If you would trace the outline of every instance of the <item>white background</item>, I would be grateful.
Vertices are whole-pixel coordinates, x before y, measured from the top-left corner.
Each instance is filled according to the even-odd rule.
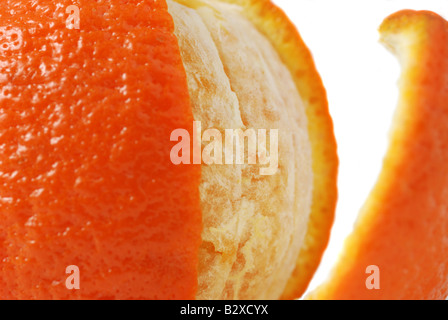
[[[340,160],[339,191],[339,201],[330,243],[320,267],[310,287],[311,290],[324,281],[335,263],[342,248],[344,240],[351,231],[359,211],[378,177],[387,146],[388,134],[398,97],[397,83],[400,73],[399,62],[379,42],[378,28],[385,17],[402,9],[432,10],[448,19],[448,0],[278,0],[274,0],[289,16],[295,24],[313,54],[316,64],[328,93],[330,109],[334,122]]]

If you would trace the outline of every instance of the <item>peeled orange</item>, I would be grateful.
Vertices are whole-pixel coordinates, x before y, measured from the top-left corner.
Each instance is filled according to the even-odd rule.
[[[336,146],[324,88],[309,51],[283,12],[266,0],[229,1],[115,0],[42,1],[8,0],[0,5],[0,265],[0,299],[287,299],[299,297],[305,290],[327,244],[335,207],[337,166]],[[170,159],[172,131],[184,128],[194,137],[193,120],[200,121],[203,129],[238,129],[279,130],[279,160],[277,173],[269,176],[259,175],[260,165],[175,165]],[[78,266],[80,289],[71,291],[66,284],[68,266]],[[79,7],[79,28],[67,28],[68,6]]]

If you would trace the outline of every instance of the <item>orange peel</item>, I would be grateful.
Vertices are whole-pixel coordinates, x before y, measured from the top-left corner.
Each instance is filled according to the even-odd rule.
[[[74,1],[47,1],[34,2],[7,1],[15,10],[0,11],[0,24],[16,30],[16,37],[22,37],[23,46],[1,51],[0,143],[3,147],[1,154],[0,267],[0,299],[193,299],[197,288],[197,265],[201,226],[198,185],[201,171],[195,166],[176,167],[169,161],[170,147],[166,141],[174,127],[190,127],[193,119],[190,106],[186,79],[172,20],[163,1],[147,1],[137,7],[132,1],[76,1],[81,9],[81,30],[69,29],[65,25],[66,9]],[[72,265],[78,266],[80,271],[80,290],[68,290],[66,268]]]
[[[403,69],[400,84],[400,98],[390,138],[390,144],[379,179],[362,210],[353,232],[346,241],[344,250],[328,281],[309,296],[313,299],[444,299],[448,296],[448,241],[446,236],[448,229],[448,174],[447,170],[448,156],[448,24],[443,18],[432,12],[404,10],[392,15],[385,20],[380,28],[381,41],[398,56]],[[368,289],[366,282],[369,275],[366,271],[369,266],[377,266],[379,270],[379,289]]]

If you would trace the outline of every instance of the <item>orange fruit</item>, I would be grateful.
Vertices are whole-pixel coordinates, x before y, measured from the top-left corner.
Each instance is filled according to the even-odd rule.
[[[448,23],[441,17],[431,12],[406,10],[393,14],[385,20],[380,29],[382,42],[398,56],[403,68],[403,74],[400,81],[400,100],[391,135],[389,148],[380,177],[362,210],[354,231],[346,241],[345,248],[328,282],[310,296],[316,299],[445,299],[448,295],[448,242],[446,238],[448,223],[447,205],[448,179],[447,165],[448,161],[446,125],[448,121]],[[368,289],[369,265],[377,267],[379,289]]]
[[[336,146],[324,88],[309,51],[284,13],[268,1],[119,1],[115,0],[41,1],[9,0],[0,8],[0,111],[0,164],[0,299],[215,299],[297,298],[305,291],[327,244],[335,207],[337,166]],[[279,129],[279,173],[261,177],[257,170],[262,166],[174,165],[170,159],[170,136],[174,129],[185,128],[193,137],[192,120],[201,120],[204,129]],[[79,266],[80,290],[68,290],[66,267]],[[80,28],[67,28],[68,6],[79,6]]]

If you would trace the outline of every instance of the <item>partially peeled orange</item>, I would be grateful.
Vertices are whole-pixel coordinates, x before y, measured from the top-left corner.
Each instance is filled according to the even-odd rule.
[[[268,0],[105,0],[49,1],[5,0],[0,6],[0,299],[296,299],[304,293],[327,245],[337,198],[336,184],[338,163],[335,139],[325,91],[309,50],[285,14]],[[400,84],[401,98],[383,171],[329,281],[310,296],[319,299],[444,299],[448,294],[448,258],[447,169],[448,34],[448,22],[431,12],[402,11],[386,19],[381,28],[383,42],[398,55],[405,71]],[[227,153],[228,145],[216,141],[228,130],[278,133],[277,141],[269,140],[253,159],[273,158],[272,147],[277,146],[278,160],[272,174],[262,174],[266,162],[217,163],[221,152]],[[381,287],[374,290],[366,285],[367,270],[381,271]],[[79,270],[78,289],[67,286],[67,270]],[[70,7],[79,10],[75,28],[66,22]],[[188,137],[187,148],[173,149],[181,136]],[[215,162],[196,161],[207,150]],[[251,150],[243,144],[243,155]]]
[[[260,299],[297,298],[304,292],[326,246],[335,208],[337,164],[336,147],[324,89],[309,51],[284,13],[268,1],[167,0],[129,1],[104,0],[52,1],[9,0],[0,4],[0,25],[6,30],[0,64],[0,299]],[[173,143],[170,138],[174,130],[185,129],[193,137],[192,120],[200,121],[203,129],[232,129],[279,130],[278,141],[279,160],[277,174],[262,176],[259,172],[261,165],[176,165],[169,159]],[[80,290],[69,290],[66,285],[68,266],[79,267]],[[67,28],[68,6],[79,7],[79,28]]]

